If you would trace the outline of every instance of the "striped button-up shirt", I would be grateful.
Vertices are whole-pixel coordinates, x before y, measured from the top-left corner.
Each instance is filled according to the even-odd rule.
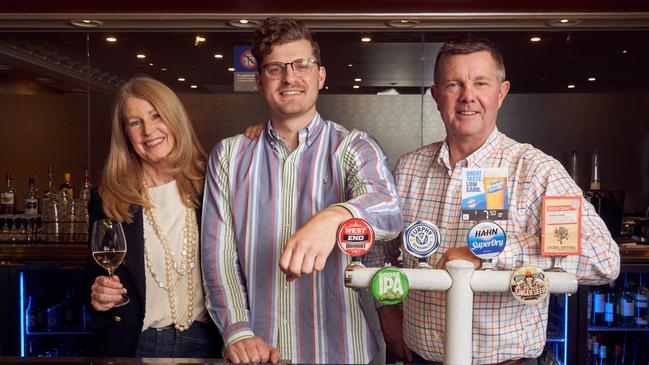
[[[505,249],[494,261],[499,269],[510,270],[523,266],[534,266],[544,269],[551,267],[551,258],[541,256],[540,242],[541,224],[541,200],[543,196],[580,196],[582,192],[569,176],[559,162],[528,144],[517,143],[495,129],[484,144],[475,152],[454,166],[450,165],[448,145],[446,141],[428,145],[406,155],[399,160],[395,173],[397,188],[403,207],[404,225],[422,219],[430,220],[440,228],[441,246],[429,260],[433,267],[449,248],[467,245],[466,236],[474,222],[461,220],[461,182],[463,168],[503,167],[508,169],[509,209],[507,221],[497,221],[506,231],[507,240]],[[544,347],[548,315],[548,300],[537,305],[521,305],[508,293],[475,293],[474,297],[472,361],[477,364],[496,363],[511,359],[539,357]],[[617,277],[620,263],[618,247],[591,205],[584,200],[582,207],[582,250],[580,256],[570,256],[563,259],[562,266],[567,271],[575,273],[581,284],[596,284],[611,281]],[[435,361],[443,361],[445,322],[445,293],[412,290],[404,303],[404,336],[407,345],[423,357]],[[400,240],[394,240],[392,244],[376,245],[371,260],[374,266],[387,259],[394,262]],[[403,266],[415,267],[418,261],[405,252]]]
[[[239,339],[257,335],[279,350],[283,359],[298,363],[368,363],[378,353],[378,345],[360,305],[360,298],[357,292],[344,286],[344,269],[351,259],[335,248],[327,259],[325,269],[289,283],[277,264],[288,238],[314,214],[332,205],[342,205],[356,217],[365,219],[373,226],[377,240],[390,240],[397,236],[402,226],[402,218],[392,176],[387,165],[387,158],[376,141],[368,133],[347,130],[333,122],[324,120],[317,114],[308,126],[299,132],[299,146],[291,152],[269,124],[260,138],[252,139],[240,135],[223,140],[214,148],[209,160],[203,209],[202,241],[202,266],[207,295],[208,311],[222,332],[226,346]]]

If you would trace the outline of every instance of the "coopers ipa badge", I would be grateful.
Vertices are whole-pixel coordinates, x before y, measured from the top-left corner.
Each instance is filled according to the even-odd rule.
[[[397,268],[391,267],[384,267],[376,272],[371,281],[371,291],[376,300],[388,305],[398,304],[404,300],[408,294],[409,290],[409,283],[407,277],[404,272]]]
[[[508,176],[508,172],[507,168],[465,168],[462,173],[462,190],[461,217],[463,221],[480,220],[507,220],[508,210],[508,190],[507,186]]]

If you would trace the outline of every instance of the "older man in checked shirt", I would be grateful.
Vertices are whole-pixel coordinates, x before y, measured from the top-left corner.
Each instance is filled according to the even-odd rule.
[[[501,54],[487,40],[468,37],[444,44],[437,57],[432,92],[447,133],[445,141],[431,144],[405,155],[399,160],[394,175],[403,210],[405,224],[422,219],[430,220],[439,227],[441,235],[440,248],[429,259],[432,265],[442,269],[449,260],[462,259],[472,262],[477,269],[482,264],[468,249],[466,241],[467,232],[475,222],[462,221],[460,216],[462,172],[464,168],[504,167],[508,169],[509,212],[507,221],[497,221],[507,233],[507,248],[493,261],[500,270],[511,270],[522,266],[551,267],[550,258],[540,256],[541,196],[574,196],[583,194],[559,162],[528,144],[521,144],[500,133],[496,126],[497,113],[509,90]],[[548,300],[532,307],[520,304],[508,293],[476,293],[474,298],[472,355],[474,364],[535,364],[544,347],[548,315]],[[386,344],[395,355],[411,362],[443,362],[445,322],[445,292],[411,291],[401,310],[398,306],[384,306],[378,309]],[[620,263],[618,247],[589,202],[582,204],[582,250],[580,256],[569,256],[562,261],[564,269],[577,275],[578,283],[594,285],[614,280],[619,273]],[[378,267],[385,261],[397,262],[399,239],[390,244],[376,245],[368,263]],[[416,267],[417,260],[404,252],[404,267]]]
[[[379,347],[361,307],[359,293],[344,286],[344,269],[351,259],[334,248],[337,226],[351,217],[363,218],[372,225],[379,240],[389,240],[397,236],[403,224],[395,188],[385,155],[375,140],[365,132],[347,130],[338,124],[324,119],[316,111],[317,94],[324,84],[326,73],[320,59],[319,50],[310,33],[300,22],[290,19],[270,18],[255,31],[253,53],[260,64],[257,85],[267,104],[271,118],[258,139],[241,135],[223,140],[214,148],[208,163],[202,225],[202,264],[208,311],[223,334],[226,359],[236,363],[288,361],[294,363],[368,363],[377,355]]]

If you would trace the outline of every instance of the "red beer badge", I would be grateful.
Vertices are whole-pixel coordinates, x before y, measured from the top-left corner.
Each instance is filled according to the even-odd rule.
[[[353,218],[346,221],[339,226],[337,234],[337,242],[340,249],[348,255],[356,257],[361,256],[367,253],[371,247],[374,241],[374,231],[368,222],[359,218]]]

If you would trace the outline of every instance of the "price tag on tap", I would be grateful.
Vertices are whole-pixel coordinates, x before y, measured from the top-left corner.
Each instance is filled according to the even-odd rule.
[[[502,227],[494,222],[488,221],[482,221],[472,227],[468,234],[467,240],[469,249],[473,254],[481,259],[487,260],[496,257],[504,250],[506,243],[506,235]]]
[[[366,254],[370,249],[374,241],[374,232],[370,224],[365,220],[358,218],[353,218],[346,221],[339,226],[337,234],[337,242],[340,249],[348,255],[356,257]]]
[[[545,300],[549,293],[549,282],[546,276],[542,270],[535,267],[521,267],[512,273],[510,284],[510,290],[515,299],[522,304],[533,305]]]
[[[386,267],[377,271],[373,277],[371,283],[371,291],[376,300],[389,305],[397,304],[403,301],[409,293],[409,284],[408,279],[404,272],[397,268],[391,267]]]
[[[404,231],[403,236],[403,244],[407,252],[413,256],[419,258],[426,258],[432,255],[439,248],[440,242],[440,235],[438,227],[431,222],[424,220],[418,220],[409,225]]]
[[[556,256],[579,255],[581,251],[581,196],[544,196],[542,199],[542,219],[541,242],[541,254],[544,256]]]

